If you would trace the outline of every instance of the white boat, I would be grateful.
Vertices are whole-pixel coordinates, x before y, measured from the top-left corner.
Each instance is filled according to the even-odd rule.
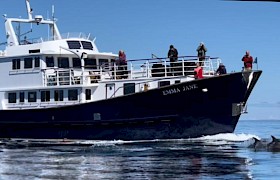
[[[246,104],[250,94],[262,72],[261,70],[246,71],[230,73],[217,76],[215,72],[221,62],[219,58],[205,57],[203,67],[204,79],[195,79],[193,71],[200,58],[193,56],[185,56],[179,57],[175,65],[171,67],[168,57],[133,60],[128,60],[124,68],[118,64],[118,55],[113,53],[99,51],[94,41],[90,35],[68,33],[64,35],[60,34],[55,20],[48,20],[39,15],[32,16],[29,0],[26,0],[28,19],[6,17],[5,24],[7,40],[5,49],[0,52],[0,70],[1,74],[0,89],[0,138],[57,139],[77,139],[110,140],[118,139],[125,140],[172,139],[195,137],[212,134],[233,132]],[[22,38],[21,34],[14,25],[21,26],[25,24],[33,24],[40,26],[47,25],[52,35],[35,39],[31,38]],[[26,36],[32,35],[31,31]]]

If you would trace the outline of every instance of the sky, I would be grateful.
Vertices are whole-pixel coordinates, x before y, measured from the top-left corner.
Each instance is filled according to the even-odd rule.
[[[240,60],[248,49],[252,56],[258,58],[258,65],[254,64],[253,69],[262,69],[263,73],[249,99],[248,106],[248,114],[241,115],[241,119],[254,119],[261,120],[276,119],[280,120],[280,86],[279,82],[280,72],[280,3],[272,2],[241,2],[214,0],[102,0],[30,0],[33,15],[43,15],[44,18],[50,17],[53,4],[55,10],[54,14],[61,34],[71,32],[80,32],[89,33],[96,38],[96,44],[100,51],[117,53],[121,48],[125,51],[128,59],[135,59],[150,58],[152,53],[159,57],[166,57],[168,49],[171,44],[175,46],[179,52],[179,56],[187,55],[192,56],[196,56],[196,49],[200,42],[204,42],[208,50],[207,55],[213,57],[220,57],[225,65],[228,72],[237,71],[241,71],[243,64]],[[25,0],[3,0],[2,5],[0,7],[0,13],[5,14],[9,17],[27,17]],[[6,41],[5,37],[4,18],[0,27],[0,43]],[[33,28],[35,32],[37,27],[34,24]],[[5,46],[0,46],[1,50]]]

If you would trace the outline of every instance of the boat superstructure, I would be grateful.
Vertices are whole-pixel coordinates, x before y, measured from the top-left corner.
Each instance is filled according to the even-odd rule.
[[[204,57],[203,65],[204,79],[196,79],[193,73],[199,58],[195,56],[182,56],[172,65],[167,57],[132,60],[128,60],[126,65],[119,65],[118,55],[110,52],[100,52],[97,47],[93,38],[89,35],[79,34],[74,36],[70,33],[61,36],[55,20],[46,20],[40,15],[32,16],[29,0],[25,0],[28,14],[28,19],[14,18],[5,18],[5,24],[7,41],[5,50],[0,52],[0,70],[1,74],[0,89],[0,138],[39,138],[43,139],[52,138],[91,139],[119,139],[130,140],[137,139],[180,138],[195,137],[223,132],[232,132],[235,127],[252,90],[262,71],[238,72],[218,76],[215,72],[221,62],[219,58]],[[49,38],[21,39],[20,33],[16,33],[13,24],[24,24],[47,25],[52,34]]]
[[[185,81],[194,80],[193,71],[199,58],[192,56],[186,56],[180,57],[175,67],[170,68],[169,58],[158,58],[134,60],[129,60],[127,67],[129,69],[124,72],[122,66],[116,63],[118,56],[117,54],[99,52],[92,38],[81,33],[75,36],[71,33],[67,33],[66,36],[62,36],[59,31],[55,21],[51,20],[44,20],[41,15],[36,15],[33,19],[29,1],[26,1],[28,15],[28,19],[16,18],[6,18],[5,23],[7,38],[7,45],[5,50],[1,54],[1,69],[3,81],[0,82],[2,100],[0,108],[5,109],[17,109],[44,108],[89,102],[107,99],[131,93],[135,93],[150,89],[154,89],[163,86]],[[43,37],[35,39],[30,39],[24,38],[22,41],[14,29],[13,23],[43,25],[47,25],[52,33],[51,37],[47,39]],[[215,71],[221,60],[217,58],[206,57],[204,72],[205,76],[210,75],[214,75]],[[132,83],[136,87],[131,88]]]

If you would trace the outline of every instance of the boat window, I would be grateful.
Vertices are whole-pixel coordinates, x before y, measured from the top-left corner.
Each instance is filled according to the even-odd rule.
[[[135,93],[135,83],[125,83],[124,86],[124,93],[123,91],[124,95],[128,94],[132,94]]]
[[[90,69],[97,69],[96,63],[96,59],[90,58],[86,58],[84,62],[85,62],[85,68]]]
[[[32,68],[32,66],[33,58],[24,58],[24,68],[27,69]]]
[[[58,67],[61,68],[69,68],[69,62],[68,57],[58,57]]]
[[[162,87],[170,85],[170,81],[160,81],[159,83],[159,87]]]
[[[83,41],[81,41],[83,48],[84,49],[93,50],[93,47],[91,42]]]
[[[24,102],[25,98],[25,93],[24,92],[20,92],[19,95],[19,102],[22,103]]]
[[[91,89],[86,89],[85,92],[86,96],[86,100],[91,100]]]
[[[81,68],[81,60],[78,58],[72,58],[73,69],[74,68]]]
[[[99,59],[99,65],[102,66],[108,65],[109,62],[108,59]]]
[[[29,52],[30,54],[35,53],[40,53],[40,49],[35,49],[33,50],[29,50]]]
[[[33,92],[28,92],[28,102],[36,102],[37,98],[37,96],[36,91],[31,91]]]
[[[67,42],[69,49],[80,49],[81,47],[81,45],[79,41],[67,41]]]
[[[63,97],[64,99],[63,94],[63,90],[55,90],[54,93],[54,100],[57,101],[63,101]]]
[[[20,69],[20,59],[13,59],[12,62],[12,68],[13,70]]]
[[[175,80],[175,84],[181,83],[180,82],[180,80]]]
[[[50,102],[50,91],[41,91],[41,102]]]
[[[8,102],[11,103],[16,103],[16,93],[8,93]]]
[[[46,60],[46,66],[49,67],[54,67],[54,57],[50,56],[48,57],[47,55]]]
[[[78,100],[78,90],[76,89],[72,89],[68,90],[68,100],[70,101],[74,101]]]
[[[40,57],[36,57],[34,58],[35,62],[35,67],[40,67]]]

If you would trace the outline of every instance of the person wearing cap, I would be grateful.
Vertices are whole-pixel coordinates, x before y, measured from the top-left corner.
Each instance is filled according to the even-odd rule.
[[[222,63],[220,63],[218,69],[216,70],[216,74],[219,75],[226,74],[227,73],[225,65]]]
[[[197,55],[199,59],[200,66],[203,66],[204,65],[203,61],[205,60],[205,56],[206,56],[207,49],[204,44],[205,43],[201,42],[198,47],[197,50]]]
[[[244,63],[244,65],[245,71],[249,71],[252,70],[253,58],[254,57],[250,56],[250,52],[247,50],[245,54],[242,59],[242,60]]]

